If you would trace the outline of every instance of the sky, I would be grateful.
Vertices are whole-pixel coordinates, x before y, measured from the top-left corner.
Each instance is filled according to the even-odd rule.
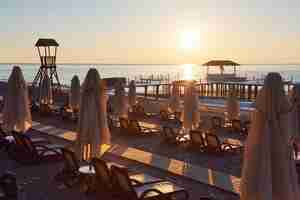
[[[198,64],[213,59],[232,59],[244,64],[267,64],[300,63],[300,28],[299,24],[300,14],[300,1],[292,0],[228,0],[224,1],[216,0],[83,0],[53,0],[49,1],[33,0],[1,0],[0,6],[0,63],[25,63],[40,62],[34,45],[38,38],[55,38],[60,45],[57,57],[58,63],[112,63],[129,64],[133,63],[156,64],[193,63]]]

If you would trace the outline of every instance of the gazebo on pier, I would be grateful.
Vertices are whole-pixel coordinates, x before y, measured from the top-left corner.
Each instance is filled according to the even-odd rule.
[[[237,76],[237,66],[240,66],[240,64],[230,60],[212,60],[208,62],[203,64],[203,66],[206,66],[206,76],[208,81],[225,81],[234,82],[245,81],[247,80],[246,77],[241,77]],[[210,67],[218,67],[220,71],[219,73],[210,73],[209,71]],[[233,67],[233,73],[224,73],[225,69],[224,66],[229,67]]]
[[[41,65],[38,72],[35,77],[32,84],[35,88],[35,86],[40,86],[41,82],[46,74],[49,76],[51,83],[52,88],[60,89],[60,84],[58,75],[56,69],[56,63],[57,47],[60,45],[53,39],[49,39],[41,38],[36,42],[35,47],[37,48],[40,59]]]

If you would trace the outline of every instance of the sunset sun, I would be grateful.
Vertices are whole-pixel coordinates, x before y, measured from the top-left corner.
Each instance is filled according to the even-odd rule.
[[[180,39],[180,44],[181,48],[186,49],[191,49],[196,48],[200,46],[200,33],[195,31],[194,32],[192,31],[187,31],[182,33],[181,32]]]

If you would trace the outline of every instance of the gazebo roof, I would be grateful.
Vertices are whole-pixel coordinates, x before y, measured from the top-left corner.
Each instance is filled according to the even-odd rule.
[[[241,65],[237,63],[230,60],[212,60],[208,62],[203,64],[203,66],[237,66]]]
[[[46,38],[48,39],[44,38],[40,38],[40,40],[39,38],[35,45],[36,47],[43,46],[56,46],[56,47],[60,45],[55,41],[57,40]]]

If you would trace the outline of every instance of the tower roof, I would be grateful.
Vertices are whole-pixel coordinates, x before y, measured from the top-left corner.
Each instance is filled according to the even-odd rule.
[[[230,60],[212,60],[208,62],[203,64],[205,66],[239,66],[239,64]]]
[[[48,38],[41,38],[39,39],[38,40],[35,45],[36,47],[43,46],[56,46],[56,47],[60,45],[56,42],[56,40]]]

